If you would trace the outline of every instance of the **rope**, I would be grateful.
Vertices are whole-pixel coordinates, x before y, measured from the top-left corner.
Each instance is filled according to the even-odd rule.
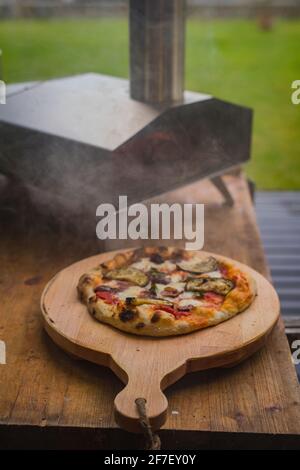
[[[161,450],[161,442],[159,436],[153,432],[146,410],[146,400],[143,398],[137,398],[135,401],[139,417],[139,421],[142,428],[143,433],[147,441],[147,445],[146,450]]]

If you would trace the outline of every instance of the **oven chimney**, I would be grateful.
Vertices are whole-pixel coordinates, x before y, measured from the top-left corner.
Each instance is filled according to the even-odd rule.
[[[133,99],[154,104],[164,104],[182,101],[184,86],[184,44],[185,22],[185,0],[130,0],[130,94]]]

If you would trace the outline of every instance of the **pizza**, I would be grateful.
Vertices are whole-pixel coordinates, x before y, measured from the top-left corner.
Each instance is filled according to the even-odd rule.
[[[117,254],[110,260],[103,263],[81,276],[77,287],[80,300],[86,304],[89,312],[96,320],[106,323],[126,332],[139,335],[158,336],[166,336],[183,334],[215,325],[229,319],[246,309],[252,302],[256,294],[255,281],[249,274],[243,271],[232,262],[199,252],[169,247],[148,247],[135,250],[125,251]]]

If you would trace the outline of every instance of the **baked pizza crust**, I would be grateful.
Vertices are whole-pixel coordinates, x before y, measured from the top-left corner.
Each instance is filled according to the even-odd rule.
[[[188,251],[170,247],[149,247],[130,251],[117,254],[114,258],[98,266],[81,276],[77,287],[80,300],[87,305],[88,311],[96,320],[106,323],[123,331],[135,334],[159,337],[183,334],[215,325],[229,319],[248,308],[253,301],[256,294],[256,287],[254,279],[247,273],[241,270],[234,265],[217,257],[212,258],[218,263],[218,271],[212,272],[210,278],[217,275],[227,279],[235,285],[226,296],[212,294],[204,295],[204,299],[212,297],[211,301],[202,301],[198,294],[186,299],[184,297],[191,294],[184,291],[177,297],[180,301],[169,298],[170,303],[175,302],[175,309],[159,304],[161,296],[154,296],[155,305],[141,302],[138,306],[133,304],[137,298],[143,297],[143,292],[149,290],[149,285],[141,287],[127,282],[125,292],[121,290],[125,281],[109,280],[106,276],[114,270],[118,273],[120,269],[130,267],[147,273],[153,264],[157,270],[167,275],[171,273],[174,278],[181,276],[186,278],[194,275],[198,279],[205,276],[209,276],[209,273],[193,274],[178,269],[178,264],[189,266],[195,259],[204,261],[207,256],[200,252]],[[108,293],[106,299],[102,291],[106,287],[115,291],[112,296]],[[179,308],[180,303],[192,303],[186,312],[183,307]],[[187,280],[174,284],[182,286]],[[101,299],[97,293],[97,289],[102,292]],[[174,263],[177,267],[174,271]]]

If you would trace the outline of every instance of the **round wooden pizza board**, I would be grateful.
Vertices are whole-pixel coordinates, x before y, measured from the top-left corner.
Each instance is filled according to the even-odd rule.
[[[237,266],[250,273],[257,283],[257,296],[251,306],[244,312],[216,326],[179,336],[160,338],[146,337],[128,334],[107,325],[97,322],[88,312],[86,306],[78,300],[76,288],[80,276],[85,272],[115,255],[116,251],[102,254],[85,259],[74,264],[59,272],[45,287],[41,300],[44,327],[54,342],[66,351],[76,356],[111,368],[126,386],[117,396],[114,401],[116,421],[121,427],[134,432],[141,432],[135,401],[138,398],[145,398],[147,411],[152,426],[156,430],[163,425],[166,419],[168,403],[163,390],[189,372],[211,368],[235,365],[248,357],[261,347],[278,319],[280,307],[278,297],[273,287],[262,275],[243,264],[235,262]],[[221,259],[232,261],[227,258],[217,255]],[[214,255],[211,253],[201,252],[205,255]]]

